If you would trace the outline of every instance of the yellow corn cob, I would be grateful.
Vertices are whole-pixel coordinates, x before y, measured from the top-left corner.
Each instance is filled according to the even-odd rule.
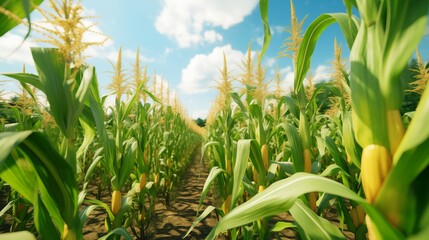
[[[159,178],[158,174],[154,174],[154,184],[157,185],[159,180]]]
[[[390,154],[386,147],[379,145],[372,144],[367,146],[363,149],[362,155],[361,168],[361,176],[363,188],[368,202],[373,203],[376,198],[379,191],[383,183],[385,178],[389,172],[391,167],[392,162]]]
[[[226,159],[226,171],[230,176],[232,172],[231,169],[231,161],[228,159]]]
[[[231,195],[228,195],[228,196],[225,201],[222,207],[223,207],[223,210],[226,215],[229,211],[231,206]]]
[[[392,111],[387,111],[387,123],[389,140],[391,157],[395,155],[394,154],[400,143],[405,133],[405,129],[404,128],[399,110],[390,110]]]
[[[255,167],[251,167],[253,168],[253,180],[256,184],[258,181],[258,173]]]
[[[310,194],[309,192],[309,205],[311,209],[315,212],[316,212],[317,208],[317,203],[316,205],[317,199],[316,194],[315,192],[311,192]]]
[[[147,166],[148,162],[148,156],[146,150],[144,153],[144,162]]]
[[[352,159],[351,159],[350,155],[346,149],[347,162],[350,164],[352,163]]]
[[[66,239],[70,236],[67,235],[69,235],[69,231],[68,226],[65,222],[64,225],[62,236],[62,239]]]
[[[366,215],[364,209],[359,205],[357,205],[356,208],[356,212],[358,217],[359,223],[359,225],[364,223],[365,221],[365,217]]]
[[[145,173],[143,173],[140,175],[140,179],[139,186],[140,190],[141,190],[146,186],[147,178]]]
[[[303,155],[304,157],[304,171],[308,173],[311,173],[311,154],[309,149],[304,149]]]
[[[261,185],[260,184],[258,191],[259,193],[263,191],[264,191],[265,187]]]
[[[360,225],[359,220],[358,214],[356,208],[354,208],[352,207],[350,211],[350,215],[352,219],[353,224],[356,228],[357,227]]]
[[[268,148],[267,144],[264,144],[261,148],[261,153],[264,166],[266,171],[268,170]]]
[[[366,215],[365,220],[368,232],[368,239],[371,240],[376,240],[377,238],[375,231],[375,229],[371,220],[369,216],[370,215]]]
[[[119,211],[121,208],[121,192],[117,190],[114,190],[112,194],[112,200],[111,209],[114,215],[116,215]]]

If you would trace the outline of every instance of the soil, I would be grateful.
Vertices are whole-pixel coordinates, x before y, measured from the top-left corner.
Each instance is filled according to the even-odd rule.
[[[184,177],[169,210],[163,203],[162,199],[159,199],[155,207],[155,218],[152,225],[149,230],[149,239],[171,240],[176,239],[181,239],[186,234],[196,217],[196,213],[203,186],[208,175],[208,170],[206,166],[200,162],[200,157],[196,156],[184,175]],[[96,239],[106,234],[104,223],[106,215],[103,209],[93,211],[83,229],[84,239]],[[207,236],[211,229],[217,222],[216,215],[213,213],[196,225],[192,232],[188,235],[186,239],[203,239]],[[212,204],[213,199],[207,196],[201,208],[203,210],[208,206]],[[110,196],[107,194],[103,194],[101,200],[106,203],[110,201]],[[95,194],[96,190],[90,188],[88,195],[89,198],[95,198]]]

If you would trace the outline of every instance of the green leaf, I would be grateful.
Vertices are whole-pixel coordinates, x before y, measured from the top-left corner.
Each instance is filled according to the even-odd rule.
[[[270,43],[271,37],[271,33],[269,24],[268,19],[269,0],[259,0],[260,14],[262,21],[264,29],[264,39],[262,48],[258,61],[260,62],[266,51]]]
[[[20,19],[24,18],[24,17],[28,19],[29,24],[28,31],[25,38],[26,39],[31,31],[31,27],[30,12],[34,10],[34,7],[40,5],[44,0],[20,0],[12,1],[2,0],[0,6],[1,7],[10,12],[14,15]],[[14,19],[0,12],[0,36],[3,36],[7,32],[16,26],[21,23]]]
[[[290,209],[290,212],[293,217],[298,225],[302,228],[307,236],[307,239],[346,239],[345,237],[338,228],[327,220],[317,215],[306,205],[299,199],[295,203]]]
[[[133,237],[127,232],[125,228],[121,227],[120,228],[116,228],[111,231],[106,235],[98,239],[101,240],[106,240],[111,236],[115,235],[119,235],[123,237],[127,240],[133,240]]]
[[[233,186],[231,202],[231,207],[234,208],[236,202],[238,197],[239,197],[239,191],[246,169],[249,158],[250,153],[251,141],[253,140],[239,140],[237,144],[237,153],[236,160],[234,165],[233,182]]]
[[[216,209],[216,207],[212,206],[208,206],[201,215],[197,217],[197,219],[193,222],[191,226],[183,238],[185,238],[191,233],[194,228],[198,223],[209,215],[212,211]]]
[[[292,161],[294,165],[296,173],[297,172],[304,172],[304,171],[303,148],[301,138],[297,128],[289,124],[284,124],[284,126],[288,141],[288,143],[291,149]]]
[[[219,221],[217,225],[212,230],[206,239],[214,239],[219,234],[229,229],[244,225],[266,217],[276,215],[280,213],[288,211],[295,203],[298,198],[304,194],[311,192],[324,192],[353,200],[362,206],[370,217],[377,227],[381,236],[385,239],[404,239],[400,232],[393,228],[390,224],[376,208],[369,204],[362,198],[352,191],[341,184],[332,180],[312,174],[304,173],[297,173],[291,177],[276,182],[260,193],[259,193],[248,201],[233,209]]]
[[[426,89],[417,108],[414,116],[394,156],[394,163],[396,163],[387,177],[380,191],[376,200],[376,206],[388,217],[395,220],[402,230],[409,233],[413,232],[416,228],[416,226],[421,218],[422,209],[428,205],[417,206],[419,200],[415,194],[418,194],[418,190],[413,182],[422,174],[422,181],[429,181],[429,176],[423,174],[429,165],[429,132],[425,123],[429,116],[429,91]],[[395,202],[390,200],[395,198]]]
[[[36,240],[36,237],[31,233],[27,231],[22,231],[18,232],[4,233],[0,234],[0,239],[5,240],[14,240],[18,239],[23,240]]]
[[[22,73],[10,73],[6,74],[2,74],[5,76],[16,79],[17,80],[22,84],[29,84],[35,87],[40,90],[40,91],[45,92],[44,87],[41,83],[38,76],[34,74]]]
[[[294,91],[298,93],[303,84],[304,79],[307,73],[310,66],[311,57],[313,53],[318,39],[322,32],[330,25],[336,21],[340,26],[348,43],[350,48],[353,44],[355,39],[358,31],[358,23],[355,19],[352,24],[349,20],[349,15],[342,13],[333,13],[331,14],[322,14],[310,24],[303,37],[302,42],[300,46],[297,61],[297,67],[294,82]]]
[[[216,166],[211,169],[209,174],[207,178],[203,187],[203,188],[199,202],[198,208],[197,210],[197,214],[198,216],[201,207],[206,195],[210,189],[210,187],[211,185],[219,174],[224,172],[226,171]]]
[[[279,232],[285,229],[290,228],[294,228],[297,226],[293,223],[287,222],[283,222],[279,221],[281,222],[276,222],[274,226],[272,227],[271,232]]]

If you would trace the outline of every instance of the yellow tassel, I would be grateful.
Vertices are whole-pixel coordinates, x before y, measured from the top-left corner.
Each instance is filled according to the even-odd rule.
[[[119,211],[121,208],[121,203],[122,205],[121,198],[121,192],[117,190],[114,190],[112,194],[112,203],[111,208],[114,215],[116,215]]]
[[[372,144],[367,146],[363,150],[362,154],[361,169],[361,176],[363,188],[368,202],[370,203],[374,202],[381,187],[384,181],[390,170],[392,163],[391,157],[389,152],[386,147],[379,145]]]

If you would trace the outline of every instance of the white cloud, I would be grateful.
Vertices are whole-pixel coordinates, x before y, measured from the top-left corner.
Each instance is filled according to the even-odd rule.
[[[266,58],[265,61],[265,65],[269,68],[273,67],[276,62],[275,58]]]
[[[168,55],[174,50],[172,48],[166,47],[164,50],[164,55]]]
[[[30,49],[30,47],[37,47],[37,44],[28,39],[23,43],[23,37],[19,35],[15,34],[11,32],[8,32],[0,38],[0,61],[6,63],[10,64],[19,63],[29,65],[34,65]],[[21,42],[23,44],[20,46]]]
[[[179,83],[178,88],[187,94],[191,94],[208,92],[213,85],[216,78],[220,75],[219,70],[223,65],[223,53],[225,53],[227,61],[228,67],[232,66],[232,69],[228,69],[234,71],[233,68],[237,68],[237,64],[240,63],[244,55],[241,51],[235,50],[229,44],[224,46],[214,48],[212,52],[208,54],[198,54],[193,57],[190,61],[186,68],[182,70],[181,82]]]
[[[288,66],[285,68],[280,69],[280,73],[283,78],[282,79],[281,86],[284,91],[284,93],[289,93],[292,89],[293,91],[294,83],[294,74],[293,70],[291,66]],[[321,65],[317,66],[314,74],[313,77],[314,82],[316,83],[320,82],[329,78],[329,67],[324,65]],[[274,89],[274,82],[273,80],[271,89]],[[305,80],[304,82],[304,86],[306,84]]]
[[[163,0],[163,9],[156,19],[155,26],[158,32],[173,38],[177,41],[180,47],[185,48],[197,43],[201,43],[205,41],[210,43],[222,40],[222,36],[211,29],[215,27],[220,27],[226,29],[243,21],[245,16],[249,15],[258,4],[258,0],[236,0],[234,1],[228,0],[206,1],[196,0]],[[208,27],[211,30],[206,30]]]
[[[204,34],[204,40],[210,43],[213,43],[217,41],[221,41],[223,40],[223,36],[216,32],[217,31],[211,30],[209,31],[205,31]]]
[[[325,65],[319,65],[316,69],[314,76],[314,81],[317,83],[321,81],[329,79],[330,75],[330,67]]]
[[[262,46],[263,44],[264,39],[261,35],[261,37],[256,38],[256,41],[259,46]]]

